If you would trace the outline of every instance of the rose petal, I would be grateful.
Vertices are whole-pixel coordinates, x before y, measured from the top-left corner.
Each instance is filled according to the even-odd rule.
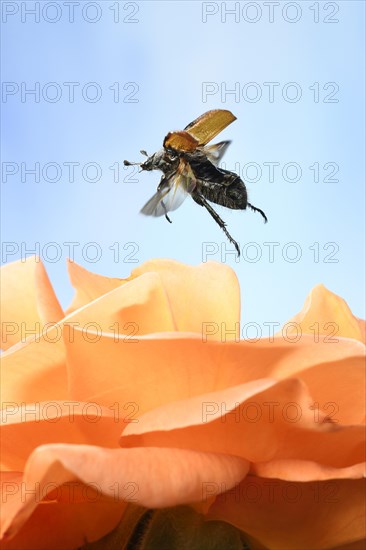
[[[1,455],[2,462],[5,467],[12,470],[18,469],[22,471],[29,456],[39,445],[47,443],[71,443],[99,445],[105,447],[118,447],[119,434],[124,425],[124,419],[118,417],[115,410],[102,408],[94,403],[84,403],[69,401],[64,402],[56,401],[48,401],[29,404],[12,408],[8,407],[1,411],[2,422],[0,427],[2,444]]]
[[[242,483],[232,490],[217,497],[209,512],[209,518],[224,520],[243,530],[271,550],[298,550],[308,548],[315,550],[328,549],[338,545],[354,542],[364,537],[365,531],[365,480],[338,480],[309,483],[299,483],[265,479],[247,476]]]
[[[360,463],[349,467],[341,468],[336,468],[327,466],[311,461],[306,461],[290,459],[291,460],[273,460],[269,462],[261,462],[253,464],[251,468],[252,473],[263,478],[275,478],[285,480],[305,482],[314,480],[321,481],[329,479],[358,479],[366,477],[365,463]]]
[[[94,344],[93,328],[97,332],[96,337],[98,339],[98,332],[103,329],[125,332],[126,341],[133,342],[137,337],[131,337],[131,331],[141,333],[152,331],[153,327],[162,330],[175,330],[169,305],[159,277],[151,273],[114,290],[87,306],[66,317],[59,323],[49,327],[42,336],[30,338],[26,343],[11,350],[3,356],[2,385],[5,389],[2,399],[6,402],[34,402],[49,399],[61,399],[66,397],[67,372],[64,367],[65,359],[63,337],[67,323],[67,341],[73,343],[73,331],[76,326],[81,328],[81,338],[86,342]]]
[[[306,299],[303,309],[288,322],[300,325],[301,329],[304,334],[314,334],[329,335],[329,337],[343,337],[355,339],[365,343],[365,326],[364,322],[353,315],[345,300],[327,289],[324,285],[320,284],[314,287]],[[288,334],[292,334],[297,331],[297,327],[288,327]]]
[[[1,398],[3,407],[12,404],[17,407],[22,404],[48,400],[68,399],[66,358],[62,334],[62,325],[56,325],[49,329],[41,336],[30,338],[24,343],[19,343],[11,348],[1,356]]]
[[[261,378],[274,378],[299,377],[307,384],[314,400],[314,410],[326,412],[332,419],[344,424],[359,423],[364,419],[365,413],[364,389],[365,385],[364,353],[365,348],[361,343],[343,338],[339,343],[316,343],[307,335],[294,345],[278,337],[272,342],[265,340],[254,343],[244,342],[204,342],[195,334],[157,334],[148,336],[116,337],[101,333],[95,343],[88,342],[81,330],[75,328],[72,338],[64,338],[67,349],[70,389],[73,398],[83,400],[95,400],[108,407],[115,402],[123,404],[131,401],[137,403],[140,414],[165,403],[219,390]],[[105,368],[105,357],[108,357],[108,369]],[[332,386],[327,382],[332,376]]]
[[[88,342],[94,343],[92,336],[88,337],[89,333],[104,331],[113,334],[133,334],[140,335],[153,332],[166,331],[175,331],[175,326],[168,300],[159,275],[154,273],[146,273],[145,275],[121,285],[92,302],[68,315],[64,320],[68,324],[82,329],[84,339]]]
[[[118,524],[126,506],[123,502],[104,498],[89,486],[75,482],[57,487],[53,490],[56,485],[51,484],[43,486],[42,491],[39,485],[26,486],[22,480],[23,474],[19,472],[1,472],[1,486],[2,520],[6,522],[8,518],[14,517],[25,501],[26,495],[33,494],[38,506],[20,531],[12,538],[3,538],[0,544],[6,550],[48,550],[53,547],[59,550],[73,550],[89,541],[91,542],[99,539],[111,530]],[[50,501],[53,497],[58,499]],[[48,491],[46,498],[42,500]]]
[[[23,475],[22,472],[18,472],[12,471],[6,472],[0,471],[0,481],[1,497],[2,507],[6,505],[7,511],[11,516],[16,513],[18,504],[17,503],[19,497],[16,497],[21,487],[21,483]]]
[[[131,331],[141,333],[148,332],[154,327],[163,330],[173,330],[174,326],[168,302],[159,277],[153,274],[147,275],[116,289],[82,309],[64,318],[60,323],[50,326],[42,336],[34,337],[3,355],[2,375],[3,401],[18,403],[43,401],[47,399],[62,399],[68,397],[66,362],[63,340],[65,326],[67,322],[67,340],[72,344],[74,326],[80,327],[82,340],[94,344],[93,328],[97,332],[105,328],[117,332],[124,331],[126,341],[133,342],[137,337],[131,337]]]
[[[356,541],[352,543],[348,543],[345,545],[334,547],[330,550],[365,550],[366,544],[366,539],[362,538],[361,540]]]
[[[249,466],[248,462],[240,458],[172,449],[125,449],[113,450],[81,445],[43,445],[35,450],[29,458],[25,471],[23,480],[24,488],[37,487],[42,495],[46,490],[47,486],[54,487],[77,479],[96,488],[105,495],[115,499],[128,500],[147,507],[158,508],[199,501],[207,497],[203,489],[205,483],[210,483],[217,493],[236,485],[247,473]],[[15,535],[27,520],[37,505],[36,491],[27,491],[19,501],[17,510],[12,507],[12,514],[4,514],[2,530],[8,537]]]
[[[2,313],[1,334],[1,349],[7,349],[21,340],[28,331],[42,332],[43,328],[46,323],[59,321],[63,316],[63,312],[54,292],[44,267],[38,258],[34,256],[25,261],[21,260],[1,266],[1,309]]]
[[[85,396],[99,395],[98,402],[110,405],[113,401],[123,405],[129,402],[137,403],[139,414],[162,403],[193,394],[200,394],[213,384],[221,385],[219,370],[209,359],[210,349],[204,346],[198,337],[193,335],[189,339],[186,334],[181,337],[176,334],[170,338],[165,334],[157,334],[146,337],[136,337],[128,338],[121,336],[116,338],[105,334],[92,346],[82,335],[81,330],[75,329],[73,343],[66,337],[65,344],[67,349],[70,389],[73,398],[81,400]],[[105,357],[108,357],[108,370],[105,366]],[[222,377],[226,378],[223,370]]]
[[[37,308],[42,325],[42,330],[44,330],[45,325],[55,323],[59,321],[64,317],[64,313],[53,289],[43,263],[40,262],[35,264],[35,284]]]
[[[155,260],[146,262],[132,271],[131,276],[125,279],[112,279],[91,273],[73,262],[69,262],[70,279],[77,292],[68,313],[125,284],[138,280],[141,276],[154,273],[160,277],[175,321],[175,326],[177,331],[202,332],[202,323],[208,323],[212,331],[223,324],[238,333],[239,328],[240,304],[240,294],[238,282],[235,273],[231,268],[215,262],[209,262],[196,266],[190,266],[171,260]],[[159,326],[150,332],[159,332]],[[194,308],[190,307],[192,303],[196,304]],[[225,287],[225,293],[221,292]]]
[[[350,466],[365,461],[365,431],[363,426],[352,426],[341,428],[322,417],[314,417],[314,412],[311,408],[311,401],[304,385],[297,379],[279,381],[263,379],[217,392],[167,404],[140,416],[137,423],[127,425],[121,437],[121,445],[130,447],[145,446],[185,448],[193,449],[203,452],[214,452],[241,456],[253,462],[264,462],[277,459],[296,459],[313,461],[337,468]]]
[[[185,331],[202,333],[202,323],[210,323],[212,328],[224,326],[229,330],[239,330],[240,312],[240,291],[238,281],[234,271],[224,264],[213,262],[204,263],[197,266],[189,266],[173,260],[150,260],[134,269],[129,279],[134,279],[148,272],[157,272],[161,278],[171,307],[178,331]]]
[[[117,288],[123,284],[123,280],[115,278],[111,278],[93,273],[87,270],[73,261],[68,260],[67,264],[68,268],[69,276],[72,286],[75,288],[76,292],[72,302],[67,311],[68,314],[93,301],[103,295]]]
[[[57,488],[57,494],[64,493],[69,496],[58,501],[40,501],[41,492],[38,486],[26,487],[22,481],[22,474],[14,472],[1,473],[2,521],[6,522],[8,518],[14,517],[24,501],[27,493],[38,494],[37,507],[18,533],[11,540],[7,537],[1,540],[1,547],[5,550],[47,550],[51,548],[59,550],[74,550],[87,542],[91,542],[97,540],[113,529],[119,522],[125,508],[125,503],[95,497],[91,493],[90,487],[73,484],[72,489],[65,485]],[[46,493],[53,485],[48,487],[42,487]],[[82,486],[82,492],[78,491]]]

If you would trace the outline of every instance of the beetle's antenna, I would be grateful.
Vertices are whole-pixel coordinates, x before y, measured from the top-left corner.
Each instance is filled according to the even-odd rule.
[[[125,160],[124,161],[124,165],[127,166],[136,165],[140,165],[143,163],[137,162],[132,162]]]
[[[136,165],[140,165],[144,163],[136,162],[132,162],[125,160],[124,161],[124,165],[127,166]],[[141,150],[140,153],[144,156],[149,157],[149,156],[145,150]]]
[[[268,221],[268,220],[264,212],[260,209],[256,207],[249,203],[246,204],[252,209],[252,210],[260,213],[264,219],[266,224]]]

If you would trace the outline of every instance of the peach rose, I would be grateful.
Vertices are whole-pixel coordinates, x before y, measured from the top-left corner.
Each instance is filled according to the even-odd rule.
[[[183,504],[213,527],[218,519],[237,528],[251,548],[282,550],[362,548],[365,535],[364,511],[365,412],[364,323],[353,316],[345,302],[320,285],[312,290],[302,311],[279,332],[256,341],[239,341],[240,288],[233,270],[221,264],[208,263],[193,267],[166,260],[148,261],[133,271],[128,279],[113,279],[91,273],[74,263],[69,263],[70,280],[76,292],[69,310],[63,312],[42,264],[34,257],[2,267],[2,345],[7,350],[2,356],[2,549],[76,549],[88,541],[96,541],[121,525],[118,549],[128,540],[145,509],[166,510]]]

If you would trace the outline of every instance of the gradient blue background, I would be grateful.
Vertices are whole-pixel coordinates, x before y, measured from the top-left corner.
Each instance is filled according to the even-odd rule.
[[[313,2],[298,2],[303,14],[297,23],[286,22],[281,12],[287,1],[276,7],[274,22],[269,22],[268,9],[261,1],[262,18],[254,24],[228,16],[224,23],[219,12],[202,21],[202,2],[165,1],[119,2],[120,22],[115,24],[112,8],[118,2],[98,2],[102,17],[94,25],[81,17],[82,0],[75,8],[75,22],[69,23],[69,12],[60,1],[61,21],[52,23],[29,16],[23,24],[20,11],[2,23],[2,81],[24,83],[29,87],[57,81],[64,92],[59,102],[51,103],[29,97],[22,103],[19,93],[2,100],[2,161],[28,164],[55,162],[99,163],[103,176],[95,183],[87,182],[77,167],[75,182],[70,182],[65,166],[60,181],[53,183],[28,176],[23,183],[19,173],[2,182],[2,240],[34,247],[34,243],[58,242],[63,256],[53,263],[42,257],[64,307],[73,295],[66,274],[67,241],[79,242],[74,259],[92,271],[116,277],[126,277],[137,264],[124,261],[133,248],[125,243],[137,243],[134,258],[140,263],[151,258],[173,258],[193,265],[202,262],[202,242],[213,242],[230,250],[230,246],[208,213],[189,200],[171,215],[173,222],[141,216],[138,211],[156,189],[161,173],[142,173],[136,182],[122,181],[132,170],[122,168],[123,159],[139,160],[142,147],[151,153],[160,148],[166,132],[181,128],[206,110],[216,108],[230,109],[238,119],[217,138],[234,140],[224,159],[228,169],[251,162],[261,164],[263,172],[259,182],[247,182],[251,202],[266,211],[270,222],[265,226],[258,214],[217,209],[234,238],[241,243],[257,242],[263,257],[256,263],[242,257],[238,263],[232,253],[222,259],[236,271],[242,290],[242,322],[284,321],[299,311],[310,288],[320,282],[346,299],[354,313],[364,317],[364,188],[365,184],[364,149],[364,1],[330,2],[339,8],[335,23],[324,23],[324,17],[332,17],[333,9],[318,1],[320,23],[314,23]],[[202,100],[202,82],[226,83],[228,90],[238,83],[258,82],[264,95],[258,102],[236,101],[232,94],[222,98],[219,93]],[[262,162],[299,163],[303,172],[299,182],[286,182],[277,168],[275,182],[270,182]],[[314,162],[339,164],[338,182],[323,182],[328,172],[321,170],[318,184],[309,168]],[[80,88],[87,82],[98,82],[104,94],[97,103],[89,103],[81,97]],[[280,91],[287,82],[297,82],[302,88],[302,98],[294,104],[284,100]],[[94,240],[102,247],[102,256],[95,264],[82,257],[81,247]],[[284,260],[280,251],[289,242],[297,242],[303,255],[296,264]],[[323,103],[326,93],[321,87],[329,81],[339,85],[336,103]],[[340,248],[334,256],[338,263],[324,262],[327,251],[321,248],[331,241]],[[122,102],[132,88],[122,90],[126,82],[138,83],[137,102]],[[79,82],[74,103],[70,103],[63,82]],[[269,102],[265,82],[279,82],[273,103]],[[121,101],[115,104],[110,86],[117,81],[121,85]],[[120,162],[121,179],[116,184],[109,166]],[[279,242],[271,263],[265,242]],[[314,93],[308,87],[320,82],[320,102],[314,102]],[[320,262],[314,262],[314,252],[308,248],[318,241],[320,248]],[[109,246],[120,242],[120,258],[117,263]],[[138,22],[123,22],[135,9],[139,11],[130,17]],[[220,252],[209,257],[221,262]],[[6,260],[20,258],[19,252]],[[57,12],[49,8],[50,19]],[[28,8],[34,7],[35,2],[26,2]]]

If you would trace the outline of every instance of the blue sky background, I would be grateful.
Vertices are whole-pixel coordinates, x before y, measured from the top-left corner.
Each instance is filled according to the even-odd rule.
[[[272,23],[267,2],[226,2],[227,9],[240,8],[238,16],[224,14],[221,1],[205,3],[188,1],[90,2],[81,1],[74,4],[74,22],[70,22],[70,11],[64,2],[2,2],[2,105],[2,241],[31,249],[39,242],[41,255],[64,307],[73,297],[66,273],[67,242],[76,242],[74,260],[93,271],[115,277],[125,277],[139,263],[151,258],[172,258],[191,264],[201,263],[203,243],[211,242],[217,251],[206,258],[227,263],[236,271],[242,290],[242,322],[285,321],[300,309],[309,290],[320,282],[345,298],[356,315],[364,317],[365,233],[364,97],[365,85],[364,60],[365,5],[362,1],[275,3]],[[226,168],[243,170],[251,202],[265,211],[270,221],[266,226],[258,214],[216,208],[244,252],[238,263],[233,254],[220,254],[231,249],[222,232],[207,213],[189,199],[171,215],[173,223],[140,215],[139,210],[155,191],[161,173],[145,173],[129,177],[133,170],[123,168],[123,159],[140,160],[139,149],[156,152],[168,131],[181,129],[204,111],[216,108],[230,109],[238,119],[216,139],[233,139],[225,158]],[[41,91],[38,103],[30,94],[21,100],[21,83],[29,89],[38,81]],[[292,167],[283,178],[282,169],[289,162],[301,166],[300,181],[286,181],[296,176]],[[27,169],[40,162],[40,182],[22,170],[22,163]],[[2,262],[20,258],[20,252],[6,255],[13,245],[5,245]],[[81,249],[90,242],[97,242],[102,256],[93,263],[95,247]],[[66,82],[76,82],[74,103],[70,103]],[[298,102],[291,102],[295,88],[285,86],[293,81],[302,94]],[[269,176],[268,162],[280,163],[271,182]],[[99,101],[92,101],[95,88],[89,82],[96,82],[102,95]],[[87,163],[95,163],[100,169],[94,183],[95,169],[81,170]],[[215,95],[204,95],[204,82],[212,83]],[[66,163],[78,162],[72,182]],[[262,243],[279,243],[270,262],[268,245]],[[269,100],[268,82],[276,82],[273,101]],[[23,8],[38,9],[40,14],[39,22]],[[41,170],[49,163],[57,163],[61,172],[50,166],[44,178]],[[240,97],[224,92],[239,85]],[[112,168],[119,163],[119,181],[115,182]],[[257,89],[262,95],[257,102],[250,101]],[[60,100],[51,102],[56,90],[61,90]],[[298,262],[288,261],[296,253],[302,255]],[[319,162],[319,181],[313,176]],[[258,164],[263,172],[255,182]],[[115,100],[117,81],[121,97]],[[262,254],[257,262],[250,261],[257,254]],[[51,262],[57,249],[59,258]],[[55,241],[58,248],[46,244]]]

